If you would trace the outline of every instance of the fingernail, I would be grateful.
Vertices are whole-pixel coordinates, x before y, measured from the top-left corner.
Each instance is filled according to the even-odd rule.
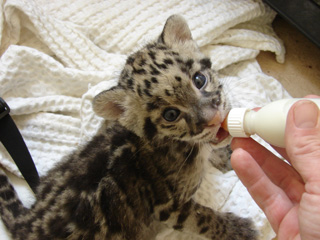
[[[319,109],[316,104],[310,101],[304,100],[302,100],[297,103],[294,109],[294,121],[295,125],[299,128],[305,129],[310,128],[315,128],[317,124],[318,120],[318,115]]]

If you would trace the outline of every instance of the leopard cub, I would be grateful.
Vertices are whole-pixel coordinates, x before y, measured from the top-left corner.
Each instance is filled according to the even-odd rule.
[[[188,25],[181,16],[173,15],[167,21],[159,38],[128,57],[117,86],[102,92],[95,97],[93,104],[96,113],[106,119],[106,123],[92,140],[66,158],[43,177],[37,189],[35,203],[29,210],[22,205],[4,173],[0,173],[0,211],[3,222],[14,239],[33,240],[44,239],[93,240],[109,239],[116,240],[151,239],[156,235],[151,230],[151,225],[164,224],[171,228],[208,239],[257,239],[257,233],[249,219],[241,218],[233,214],[216,211],[195,202],[192,197],[199,186],[212,150],[220,148],[228,144],[230,137],[220,126],[229,109],[224,93],[211,68],[211,61],[202,54],[193,40]]]

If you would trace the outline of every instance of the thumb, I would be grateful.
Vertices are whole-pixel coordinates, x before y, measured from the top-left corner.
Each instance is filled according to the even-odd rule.
[[[313,185],[316,189],[313,190],[320,194],[320,122],[319,118],[320,114],[319,107],[314,102],[306,100],[301,100],[294,104],[289,111],[287,119],[286,134],[285,132],[286,140],[286,150],[292,164],[302,177],[305,183]]]

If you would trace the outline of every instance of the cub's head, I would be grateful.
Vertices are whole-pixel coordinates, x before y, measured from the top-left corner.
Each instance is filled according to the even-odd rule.
[[[94,109],[97,114],[108,120],[116,121],[139,136],[150,141],[166,141],[177,140],[195,143],[200,142],[210,142],[215,145],[219,145],[228,135],[219,127],[228,110],[226,101],[222,88],[211,69],[211,62],[199,50],[192,38],[190,30],[186,22],[181,16],[173,15],[167,20],[162,33],[157,41],[149,44],[137,52],[128,57],[117,86],[109,90],[99,93],[94,100]]]

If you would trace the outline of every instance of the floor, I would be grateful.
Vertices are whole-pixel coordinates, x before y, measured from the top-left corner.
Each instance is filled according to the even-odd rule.
[[[285,89],[294,97],[302,97],[311,94],[320,95],[320,49],[291,25],[281,18],[277,17],[273,24],[274,29],[277,34],[284,42],[286,49],[286,60],[284,64],[276,62],[274,54],[269,52],[261,52],[257,58],[263,72],[274,77],[281,82]]]

